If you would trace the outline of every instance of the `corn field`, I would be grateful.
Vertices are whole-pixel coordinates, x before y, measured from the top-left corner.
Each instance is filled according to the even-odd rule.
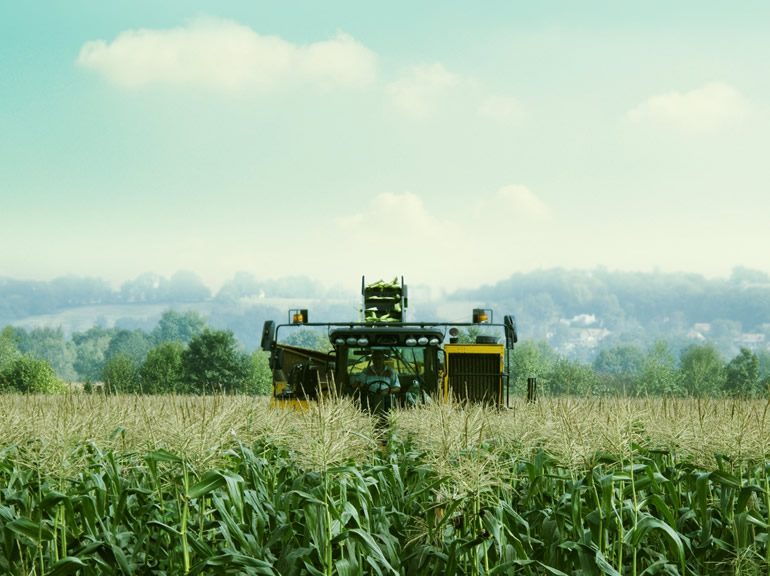
[[[387,424],[366,415],[345,398],[323,402],[304,412],[271,410],[266,399],[226,396],[0,396],[0,573],[17,575],[180,574],[350,575],[361,574],[549,574],[553,575],[766,574],[770,571],[767,402],[679,399],[546,399],[532,405],[518,403],[504,411],[453,402],[394,412]]]

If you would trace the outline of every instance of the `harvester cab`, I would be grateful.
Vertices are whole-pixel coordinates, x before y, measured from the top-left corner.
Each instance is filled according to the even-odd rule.
[[[470,322],[408,322],[405,317],[408,305],[407,290],[402,281],[367,283],[363,277],[361,319],[357,322],[309,323],[308,309],[290,310],[287,324],[277,325],[272,321],[265,322],[262,338],[262,349],[270,353],[270,366],[273,372],[273,406],[303,406],[323,395],[338,393],[354,396],[370,412],[382,412],[396,406],[401,407],[446,400],[451,395],[458,399],[507,406],[510,395],[510,375],[506,367],[507,352],[512,350],[517,338],[514,316],[505,316],[502,324],[494,322],[492,310],[474,309]],[[316,336],[297,345],[297,341],[282,342],[281,333],[299,328],[313,329]]]

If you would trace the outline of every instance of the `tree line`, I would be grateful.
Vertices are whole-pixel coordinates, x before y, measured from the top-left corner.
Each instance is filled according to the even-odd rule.
[[[710,279],[697,274],[620,272],[599,268],[592,270],[547,269],[515,274],[495,284],[444,295],[443,300],[473,301],[477,305],[493,309],[502,314],[516,314],[523,338],[548,341],[559,353],[590,363],[601,349],[630,343],[644,349],[663,339],[678,350],[694,342],[691,334],[696,324],[708,325],[708,331],[699,336],[715,345],[725,358],[738,354],[742,333],[763,334],[770,343],[770,276],[761,271],[737,267],[728,278]],[[279,318],[286,312],[270,306],[271,298],[313,299],[313,321],[347,321],[356,319],[357,279],[350,279],[348,292],[338,288],[328,290],[306,276],[261,280],[246,272],[237,273],[213,294],[193,272],[178,272],[168,278],[152,273],[143,274],[113,290],[106,281],[97,278],[63,277],[46,282],[17,280],[0,277],[0,325],[12,324],[28,317],[56,314],[78,308],[136,305],[137,313],[114,321],[124,328],[151,330],[158,312],[148,313],[145,305],[194,308],[205,313],[211,326],[230,329],[249,350],[258,348],[258,329],[264,320]],[[412,319],[430,321],[448,320],[437,316],[434,302],[413,298]],[[598,346],[580,337],[586,329],[598,329],[603,336]],[[417,286],[422,279],[408,279]]]
[[[734,357],[727,360],[713,343],[691,344],[677,352],[667,341],[657,340],[645,350],[633,344],[623,344],[601,350],[592,362],[583,362],[556,352],[546,340],[529,340],[519,343],[510,357],[513,390],[518,394],[527,391],[527,378],[536,378],[539,392],[551,395],[571,395],[588,396],[608,395],[693,396],[770,397],[770,351],[764,350],[757,353],[742,347]]]
[[[214,392],[268,394],[271,386],[271,376],[266,355],[260,351],[248,353],[230,330],[214,330],[201,315],[192,311],[180,313],[170,309],[164,313],[152,332],[95,326],[83,332],[75,333],[68,340],[60,328],[36,328],[29,331],[9,325],[0,332],[0,390],[24,392],[55,392],[67,390],[66,382],[80,381],[86,391],[91,391],[96,383],[107,393],[210,393]]]
[[[211,328],[204,317],[194,311],[178,312],[169,308],[150,332],[95,326],[68,339],[60,328],[37,328],[29,330],[7,326],[0,333],[0,390],[26,392],[55,392],[67,390],[66,382],[81,382],[87,392],[98,382],[106,393],[210,393],[220,391],[231,393],[270,394],[271,376],[266,354],[260,349],[249,354],[231,331]],[[536,378],[541,395],[599,395],[608,394],[703,396],[766,396],[770,386],[770,351],[742,348],[732,357],[725,357],[713,342],[691,344],[677,351],[668,341],[658,340],[645,348],[629,343],[602,348],[590,363],[558,352],[547,340],[528,339],[519,343],[508,359],[514,394],[526,391],[528,378]],[[299,330],[287,343],[304,347],[329,349],[329,342],[319,342],[321,335],[311,330]]]

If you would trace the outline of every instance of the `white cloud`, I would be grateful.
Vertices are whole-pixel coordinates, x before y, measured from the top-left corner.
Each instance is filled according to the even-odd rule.
[[[657,122],[668,124],[687,131],[700,132],[718,128],[741,120],[747,111],[747,102],[740,92],[727,84],[719,83],[711,83],[688,92],[671,92],[653,97],[629,111],[626,116],[628,120],[634,123]]]
[[[338,33],[335,39],[328,41],[315,43],[301,49],[301,54],[299,69],[301,75],[323,86],[338,85],[357,88],[366,86],[375,80],[376,72],[376,56],[348,34]]]
[[[517,256],[517,265],[534,266],[540,263],[543,256],[542,250],[530,250],[528,244],[541,223],[549,218],[549,208],[525,186],[507,186],[495,192],[483,193],[474,207],[471,200],[460,202],[441,202],[440,206],[424,201],[422,197],[412,193],[397,194],[387,193],[375,197],[358,212],[338,215],[324,245],[343,246],[344,262],[336,262],[333,272],[339,275],[341,267],[356,269],[386,276],[396,274],[418,279],[422,282],[449,289],[472,284],[475,278],[484,278],[491,282],[500,278],[510,270],[500,263],[505,261],[505,250],[514,245],[523,249]]]
[[[483,117],[492,120],[504,122],[516,121],[522,115],[522,109],[520,103],[514,98],[500,95],[492,93],[483,98],[478,107],[478,114]]]
[[[528,188],[522,185],[509,185],[498,190],[496,194],[496,199],[500,202],[501,210],[515,215],[520,219],[534,220],[541,221],[550,217],[550,211],[548,205],[544,202]]]
[[[387,85],[386,92],[393,104],[404,113],[415,118],[426,118],[433,115],[444,97],[459,84],[460,78],[456,75],[447,71],[440,63],[435,63],[429,66],[416,66],[410,69],[407,74]]]
[[[196,20],[186,27],[161,30],[142,29],[125,31],[109,44],[101,40],[88,42],[82,47],[77,62],[82,67],[93,70],[117,85],[133,88],[140,88],[154,85],[199,86],[220,90],[270,89],[292,84],[307,84],[328,88],[337,86],[358,88],[370,84],[376,76],[376,55],[353,38],[342,33],[330,40],[307,45],[295,45],[275,36],[261,36],[248,27],[234,22],[205,18]]]
[[[350,215],[338,217],[335,222],[340,230],[348,236],[352,235],[360,240],[359,244],[370,248],[383,243],[404,248],[419,242],[434,240],[446,233],[448,225],[437,220],[425,206],[421,198],[413,193],[396,194],[384,193],[374,198],[364,211]]]
[[[540,223],[550,218],[550,210],[548,205],[544,202],[527,187],[522,185],[508,185],[497,190],[492,197],[482,197],[476,201],[473,211],[475,218],[499,225],[505,222],[521,227],[531,223]]]

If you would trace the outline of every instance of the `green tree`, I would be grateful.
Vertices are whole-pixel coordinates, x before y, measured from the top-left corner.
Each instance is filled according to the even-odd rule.
[[[151,334],[151,339],[156,345],[164,342],[177,341],[189,343],[195,335],[199,334],[207,327],[207,320],[197,312],[190,310],[180,314],[171,308],[163,313],[157,325]]]
[[[637,394],[664,395],[681,394],[683,390],[679,381],[679,374],[676,368],[674,355],[667,343],[659,340],[649,349],[637,381],[636,390]]]
[[[185,346],[179,341],[170,341],[161,343],[149,351],[139,370],[139,375],[141,379],[143,392],[148,394],[165,393],[180,393],[185,392],[182,356]]]
[[[727,365],[725,369],[726,374],[725,379],[725,389],[728,394],[735,396],[748,396],[763,392],[760,385],[760,365],[759,358],[750,350],[741,346],[739,353]]]
[[[593,366],[598,378],[602,381],[601,388],[607,391],[614,390],[619,392],[630,393],[641,372],[645,359],[645,354],[638,346],[631,344],[621,344],[610,348],[602,349],[594,360]]]
[[[139,372],[137,363],[134,358],[124,352],[118,352],[110,357],[105,363],[101,376],[104,383],[104,389],[107,394],[128,393],[136,393],[141,391]]]
[[[20,352],[41,360],[47,360],[57,377],[63,380],[72,381],[78,378],[73,366],[75,358],[74,344],[66,339],[62,327],[55,328],[47,327],[35,328],[28,332],[19,330],[20,337],[19,348]]]
[[[16,340],[13,328],[8,326],[0,332],[0,374],[11,365],[14,360],[20,355],[16,345]]]
[[[171,301],[178,302],[195,302],[207,300],[211,297],[210,291],[195,273],[190,271],[177,271],[170,279],[168,285],[168,297]]]
[[[600,380],[590,365],[587,365],[565,357],[559,357],[554,364],[548,379],[551,394],[569,394],[581,396],[585,396],[598,393],[600,386]]]
[[[625,344],[606,349],[602,349],[596,357],[593,363],[594,369],[598,372],[613,375],[622,375],[624,374],[635,375],[639,373],[644,363],[645,357],[644,352],[635,345],[628,344]]]
[[[513,390],[519,393],[527,391],[527,378],[538,378],[538,390],[548,390],[549,383],[548,379],[554,359],[554,353],[547,341],[538,341],[526,340],[517,345],[511,356],[512,386]]]
[[[14,359],[8,367],[0,375],[0,389],[26,393],[66,393],[67,387],[55,374],[48,361],[36,358],[29,355],[20,355]]]
[[[245,393],[252,395],[267,395],[271,394],[272,388],[272,372],[269,367],[269,354],[258,349],[249,356],[249,371],[245,385]]]
[[[770,350],[764,349],[757,354],[760,365],[760,386],[763,392],[768,394],[770,397]]]
[[[124,354],[130,357],[138,367],[143,361],[151,346],[150,340],[146,333],[141,330],[130,330],[120,329],[115,332],[105,352],[105,361],[109,361],[114,356],[118,354]]]
[[[329,352],[332,348],[331,343],[326,335],[314,329],[306,327],[302,327],[294,331],[286,338],[281,342],[284,344],[322,352]]]
[[[112,339],[117,330],[95,326],[82,333],[74,333],[72,337],[75,353],[75,358],[73,365],[79,377],[83,380],[100,380],[105,361],[105,355]]]
[[[684,349],[680,355],[680,367],[681,381],[685,391],[689,395],[698,397],[720,393],[724,387],[725,379],[724,363],[721,355],[713,343],[708,343],[704,345],[692,345]]]
[[[247,355],[242,352],[239,345],[232,332],[206,329],[202,333],[194,336],[182,355],[183,368],[185,380],[191,392],[207,394],[217,391],[232,392],[242,392],[249,374],[249,360]]]

